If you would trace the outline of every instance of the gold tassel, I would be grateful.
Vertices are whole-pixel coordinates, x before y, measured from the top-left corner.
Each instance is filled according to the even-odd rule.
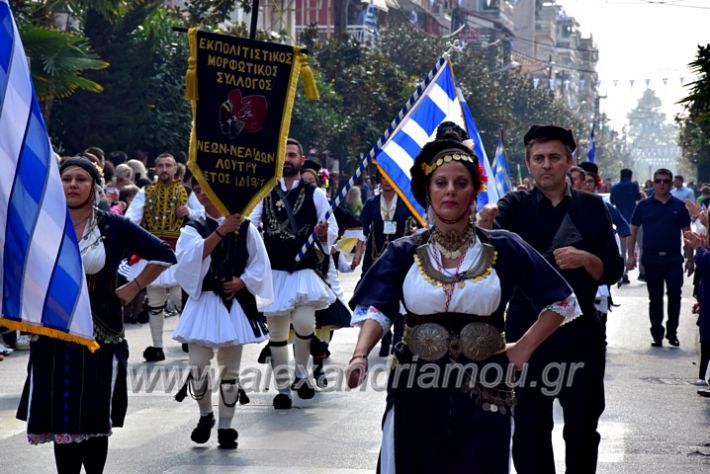
[[[188,100],[194,101],[198,100],[196,63],[197,49],[197,28],[190,28],[187,33],[190,53],[188,60],[188,66],[185,78],[185,82],[186,86],[185,91],[185,99]]]
[[[302,81],[304,89],[304,95],[307,100],[319,100],[319,94],[312,70],[309,65],[307,54],[301,51],[300,50],[298,55],[300,63],[300,77]]]

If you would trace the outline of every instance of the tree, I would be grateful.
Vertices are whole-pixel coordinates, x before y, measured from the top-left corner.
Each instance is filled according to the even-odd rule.
[[[12,7],[26,54],[29,59],[32,77],[46,124],[50,124],[54,100],[68,97],[80,90],[100,93],[103,89],[101,85],[83,75],[85,71],[104,69],[109,65],[96,55],[84,37],[74,32],[58,30],[54,25],[57,8],[61,7],[62,2],[54,1],[15,1]]]
[[[676,143],[676,139],[677,129],[671,124],[666,121],[666,115],[660,109],[662,102],[656,95],[654,90],[647,88],[644,92],[637,105],[628,115],[629,125],[629,139],[636,145],[668,145]]]
[[[680,127],[679,142],[683,150],[684,157],[697,168],[699,182],[710,182],[710,44],[705,46],[699,45],[696,59],[689,64],[692,71],[700,77],[688,86],[691,93],[681,101],[685,107],[686,115],[676,117],[676,122]]]

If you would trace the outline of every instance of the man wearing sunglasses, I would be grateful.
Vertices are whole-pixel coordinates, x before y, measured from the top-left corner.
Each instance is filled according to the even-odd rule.
[[[681,302],[681,292],[683,281],[683,258],[681,250],[681,237],[683,232],[690,229],[690,217],[683,202],[671,195],[672,172],[666,169],[658,169],[654,174],[654,195],[638,202],[631,219],[631,235],[627,240],[628,259],[626,268],[633,269],[637,265],[635,249],[637,235],[640,225],[645,229],[642,247],[642,263],[645,269],[649,301],[649,314],[651,325],[652,347],[661,347],[664,334],[670,345],[677,347],[679,343],[677,335]],[[694,270],[693,251],[687,246],[685,269],[690,277]],[[668,298],[668,316],[664,332],[663,323],[663,291],[664,281],[666,285]]]

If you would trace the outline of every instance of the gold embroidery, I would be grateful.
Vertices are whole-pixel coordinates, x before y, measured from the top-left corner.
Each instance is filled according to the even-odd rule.
[[[142,223],[143,227],[150,232],[160,238],[177,238],[180,234],[180,230],[184,223],[185,218],[178,218],[174,212],[180,207],[186,205],[188,198],[187,192],[181,182],[174,182],[168,185],[164,185],[160,183],[151,184],[145,188],[145,204]]]

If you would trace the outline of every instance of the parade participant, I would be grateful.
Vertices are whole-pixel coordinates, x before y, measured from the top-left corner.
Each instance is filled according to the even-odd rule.
[[[367,200],[360,215],[360,219],[366,239],[366,246],[362,266],[362,276],[366,273],[375,261],[385,250],[389,243],[409,233],[415,225],[414,218],[404,202],[398,198],[392,185],[387,179],[380,178],[380,193]],[[382,338],[380,346],[379,355],[383,357],[389,355],[393,337],[393,332],[388,330]]]
[[[652,347],[661,347],[664,336],[672,346],[680,346],[677,334],[681,304],[681,293],[683,282],[683,257],[681,251],[681,236],[683,232],[690,230],[690,216],[683,202],[672,196],[670,190],[673,176],[671,171],[661,168],[654,173],[654,192],[651,197],[641,200],[637,205],[632,216],[631,225],[631,235],[627,240],[628,259],[626,264],[628,269],[634,269],[637,263],[635,248],[638,229],[643,225],[644,232],[642,257],[646,278],[649,297],[649,316],[651,324]],[[686,246],[686,260],[685,269],[690,277],[694,270],[693,249]],[[667,289],[668,307],[668,316],[664,332],[663,323],[663,293],[664,281]]]
[[[212,386],[209,370],[216,348],[220,376],[218,442],[221,448],[236,449],[238,433],[231,425],[237,401],[245,402],[245,392],[239,388],[239,371],[243,345],[268,339],[265,320],[259,310],[273,301],[272,277],[269,260],[260,233],[248,220],[244,220],[237,214],[224,217],[194,179],[192,190],[206,210],[206,218],[189,222],[181,231],[176,250],[178,263],[175,267],[175,278],[189,296],[173,336],[178,342],[189,344],[189,359],[192,370],[189,382],[200,411],[200,420],[190,436],[193,441],[200,444],[208,442],[215,420],[212,408]]]
[[[189,193],[183,183],[174,179],[177,169],[176,162],[172,154],[164,153],[155,158],[155,169],[158,176],[158,181],[145,187],[139,191],[126,211],[125,216],[167,243],[174,249],[180,231],[186,220],[204,217],[204,209],[195,197],[193,193]],[[146,348],[143,353],[144,359],[148,362],[160,361],[165,359],[163,348],[163,332],[165,313],[169,294],[171,300],[178,308],[181,306],[182,296],[180,288],[175,281],[173,269],[170,269],[146,289],[146,300],[149,316],[149,324],[153,345]],[[132,267],[129,278],[141,270],[145,262],[139,262]]]
[[[595,473],[600,436],[597,432],[598,420],[604,409],[604,383],[605,355],[604,334],[594,306],[596,292],[600,285],[615,283],[622,276],[623,266],[606,206],[600,197],[572,189],[567,185],[566,175],[573,163],[573,150],[577,147],[571,131],[554,125],[541,126],[533,125],[523,138],[526,149],[526,165],[536,184],[532,191],[517,191],[506,195],[499,202],[484,209],[478,224],[489,227],[497,211],[496,226],[516,233],[549,261],[570,284],[579,300],[582,316],[559,330],[530,358],[529,377],[538,380],[551,364],[576,370],[565,374],[569,381],[558,391],[544,391],[540,387],[524,386],[517,391],[519,402],[515,412],[515,427],[513,439],[513,459],[518,473],[555,473],[555,462],[552,444],[553,402],[556,397],[563,408],[567,472]],[[538,316],[524,295],[516,294],[511,301],[507,312],[506,337],[511,341],[520,340]]]
[[[629,222],[638,201],[642,198],[638,183],[632,181],[633,174],[631,169],[625,168],[620,171],[620,180],[612,186],[610,193],[610,202],[615,205],[627,222]],[[626,262],[627,253],[627,237],[621,238],[621,254]],[[622,279],[618,284],[627,284],[630,282],[628,278],[628,269],[625,267]]]
[[[557,272],[536,252],[511,232],[478,230],[472,223],[477,195],[483,188],[482,170],[475,155],[459,139],[461,132],[454,128],[439,139],[424,145],[411,170],[413,195],[426,210],[432,229],[392,242],[360,282],[351,301],[354,310],[353,323],[362,327],[348,370],[348,385],[354,387],[361,383],[367,370],[367,355],[394,319],[399,317],[400,300],[407,309],[403,342],[395,347],[393,364],[388,383],[388,392],[378,473],[408,473],[455,472],[496,474],[508,472],[510,453],[510,413],[515,397],[510,385],[490,380],[485,374],[499,373],[522,367],[536,347],[564,321],[575,318],[580,312],[574,294]],[[517,343],[506,345],[503,333],[503,313],[515,287],[521,288],[530,298],[539,315],[538,319]]]
[[[69,158],[60,163],[60,172],[68,207],[77,236],[89,293],[95,338],[101,347],[92,353],[85,346],[40,335],[31,345],[28,373],[17,414],[18,419],[27,421],[28,441],[33,444],[53,442],[58,473],[79,473],[83,464],[87,473],[101,473],[106,462],[108,443],[113,428],[123,426],[127,404],[127,375],[128,346],[125,339],[120,305],[130,300],[165,268],[175,262],[175,256],[167,245],[130,221],[97,208],[97,188],[100,184],[100,173],[90,161],[82,158]],[[134,279],[116,289],[116,270],[125,252],[135,253],[152,262]]]
[[[323,263],[338,235],[338,227],[333,214],[325,219],[330,207],[325,193],[320,189],[302,182],[300,172],[305,160],[302,147],[296,139],[288,138],[286,146],[283,178],[270,194],[256,206],[250,217],[255,226],[262,225],[265,245],[271,263],[275,301],[264,309],[270,335],[269,346],[274,374],[279,392],[272,401],[275,409],[288,409],[292,407],[291,387],[296,390],[301,399],[313,398],[315,390],[307,375],[311,343],[315,328],[315,311],[329,307],[335,300],[335,295],[316,270]],[[294,384],[290,385],[288,369],[289,358],[287,346],[289,329],[292,324],[295,334],[294,353],[296,368]],[[315,229],[318,238],[300,262],[295,261],[301,247]]]
[[[698,379],[695,384],[702,387],[708,387],[708,378],[707,369],[710,362],[710,252],[708,248],[708,235],[687,231],[684,234],[684,243],[695,251],[696,281],[695,295],[697,302],[692,311],[698,315],[700,354]],[[707,224],[707,213],[701,211],[704,216],[705,223]]]

